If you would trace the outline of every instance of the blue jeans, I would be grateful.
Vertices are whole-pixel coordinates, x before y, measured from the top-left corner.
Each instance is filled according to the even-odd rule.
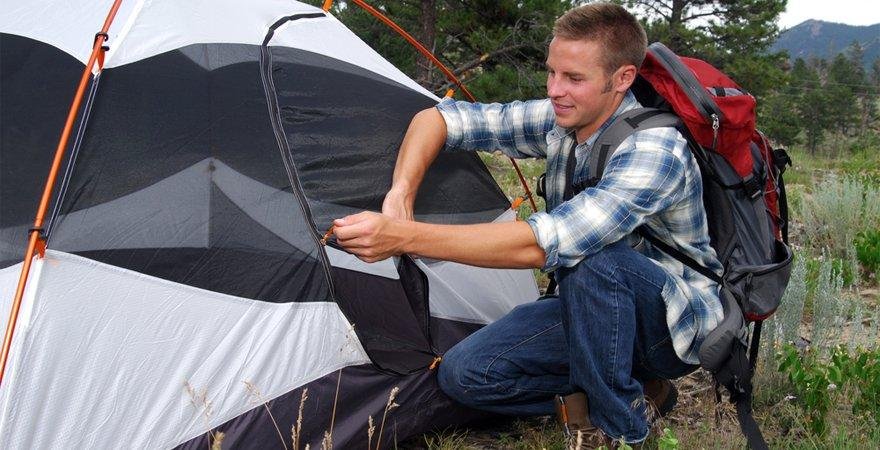
[[[583,391],[587,394],[591,422],[611,437],[629,442],[641,442],[647,436],[648,426],[641,382],[656,378],[671,379],[685,375],[697,367],[681,361],[675,354],[666,322],[666,309],[661,293],[668,274],[651,261],[622,242],[617,242],[586,258],[574,267],[556,271],[560,288],[558,296],[519,306],[502,318],[472,334],[448,351],[439,367],[438,378],[443,391],[457,401],[473,408],[511,415],[548,415],[554,413],[554,396]]]

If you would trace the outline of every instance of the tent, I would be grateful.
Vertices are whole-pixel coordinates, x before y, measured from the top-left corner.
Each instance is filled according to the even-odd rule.
[[[379,210],[389,182],[399,144],[412,114],[439,101],[390,64],[322,9],[292,1],[124,0],[108,30],[102,70],[92,71],[45,219],[46,254],[32,261],[0,389],[0,448],[206,448],[223,432],[223,448],[292,448],[291,428],[299,423],[297,447],[318,448],[328,431],[336,448],[387,445],[424,430],[464,421],[476,413],[456,406],[438,390],[431,367],[439,355],[464,336],[538,294],[530,271],[481,269],[453,263],[404,257],[368,264],[319,240],[333,219],[360,210]],[[33,219],[73,93],[113,0],[55,0],[40,2],[4,2],[0,16],[0,318],[9,316]],[[417,219],[442,223],[466,223],[514,219],[509,203],[479,159],[472,154],[443,154],[427,176],[416,205]],[[370,417],[377,429],[368,438]]]

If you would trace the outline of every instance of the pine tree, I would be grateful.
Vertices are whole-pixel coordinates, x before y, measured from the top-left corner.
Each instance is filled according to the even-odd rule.
[[[811,154],[816,154],[818,147],[822,143],[825,131],[829,129],[832,123],[829,113],[829,97],[822,85],[817,66],[822,66],[818,60],[809,65],[799,57],[795,62],[791,72],[791,81],[789,87],[792,92],[797,92],[794,101],[795,110],[805,135],[807,147]]]
[[[828,101],[827,105],[831,123],[835,130],[842,135],[849,135],[859,119],[859,106],[856,95],[856,91],[859,87],[864,85],[864,74],[860,65],[854,65],[851,60],[839,52],[828,66],[826,79],[824,87],[828,96]]]
[[[773,53],[768,51],[780,32],[776,22],[788,0],[627,0],[622,2],[642,17],[650,41],[661,41],[677,54],[703,59],[724,71],[744,88],[759,98],[781,82],[783,77],[782,67],[788,56],[783,52]]]

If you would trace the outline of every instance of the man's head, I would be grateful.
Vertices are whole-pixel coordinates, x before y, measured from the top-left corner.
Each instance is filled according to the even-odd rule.
[[[645,57],[647,45],[647,38],[644,30],[636,18],[622,7],[611,3],[593,3],[574,8],[568,11],[555,22],[553,33],[554,38],[573,40],[593,41],[599,44],[602,50],[601,63],[609,76],[622,66],[631,65],[639,68]]]
[[[558,125],[577,130],[578,141],[583,141],[599,127],[615,110],[633,81],[646,53],[647,39],[644,31],[636,18],[619,5],[608,3],[591,3],[568,11],[556,21],[547,59],[548,75],[548,95],[553,102]]]

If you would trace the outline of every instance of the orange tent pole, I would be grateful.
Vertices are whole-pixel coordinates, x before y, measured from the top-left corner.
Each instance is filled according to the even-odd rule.
[[[56,150],[55,155],[35,218],[34,224],[29,233],[29,242],[24,258],[23,265],[9,317],[7,324],[0,357],[0,385],[3,379],[14,332],[33,257],[36,252],[42,257],[45,249],[45,237],[41,234],[44,220],[56,179],[73,126],[77,117],[78,111],[96,61],[99,63],[99,73],[103,68],[103,62],[105,50],[104,44],[108,38],[107,32],[123,0],[115,0],[105,20],[100,32],[95,35],[92,51],[83,73],[71,106]]]
[[[438,69],[442,71],[448,80],[461,89],[461,90],[469,101],[474,102],[476,99],[456,76],[429,50],[411,35],[385,15],[362,0],[352,0],[352,2],[366,11],[391,28],[405,39],[423,55],[431,61]],[[527,182],[526,182],[518,165],[513,158],[509,158],[526,193],[524,197],[528,199],[531,205],[533,212],[537,212],[537,207],[530,189]]]

